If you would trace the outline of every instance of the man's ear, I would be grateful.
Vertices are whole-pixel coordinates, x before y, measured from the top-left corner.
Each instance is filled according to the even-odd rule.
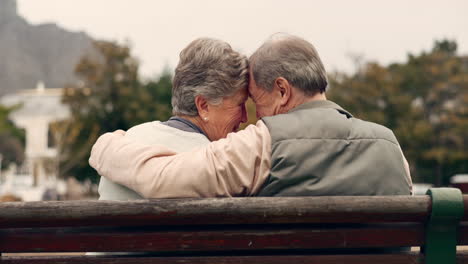
[[[276,78],[274,83],[275,89],[280,95],[281,96],[280,103],[282,106],[286,105],[289,101],[291,97],[292,88],[290,84],[286,79],[282,77],[277,77],[279,78]]]
[[[209,105],[207,101],[203,96],[199,95],[198,94],[195,98],[195,104],[197,108],[199,116],[201,119],[206,121],[209,117]]]

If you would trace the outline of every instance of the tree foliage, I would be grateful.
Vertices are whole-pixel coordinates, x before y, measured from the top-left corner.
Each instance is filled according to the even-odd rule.
[[[131,54],[129,46],[112,42],[99,41],[94,44],[100,56],[82,58],[76,68],[76,73],[82,82],[78,85],[65,88],[64,101],[71,109],[71,119],[54,124],[53,129],[59,146],[60,160],[60,175],[65,176],[73,176],[81,180],[88,178],[96,181],[97,177],[96,173],[88,164],[89,153],[93,144],[101,134],[119,129],[126,130],[133,126],[141,123],[159,119],[167,119],[171,112],[170,98],[171,94],[171,76],[166,73],[156,80],[152,80],[144,83],[138,78],[138,62]]]
[[[432,50],[418,55],[409,54],[407,62],[398,64],[393,64],[386,67],[373,62],[367,63],[353,74],[335,73],[330,76],[330,87],[329,98],[346,108],[359,118],[376,122],[385,125],[394,131],[410,164],[413,177],[416,181],[432,182],[438,185],[447,184],[450,176],[456,173],[468,172],[468,121],[468,56],[457,56],[457,46],[456,42],[446,40],[436,41]]]
[[[5,107],[0,105],[0,153],[2,156],[2,169],[6,168],[10,163],[14,163],[19,165],[23,162],[24,158],[24,143],[25,137],[24,130],[17,128],[14,124],[8,117],[10,114],[16,107]]]

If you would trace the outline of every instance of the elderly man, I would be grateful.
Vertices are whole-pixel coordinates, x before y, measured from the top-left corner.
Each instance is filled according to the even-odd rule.
[[[412,186],[408,165],[392,131],[380,125],[355,118],[348,112],[336,104],[326,99],[327,77],[322,63],[312,44],[296,36],[283,35],[266,41],[250,58],[250,77],[249,92],[257,108],[257,115],[261,120],[238,133],[230,133],[228,137],[189,152],[177,154],[162,146],[145,146],[123,137],[124,131],[102,135],[93,148],[89,162],[101,175],[126,186],[149,198],[190,197],[261,196],[368,195],[410,195]]]

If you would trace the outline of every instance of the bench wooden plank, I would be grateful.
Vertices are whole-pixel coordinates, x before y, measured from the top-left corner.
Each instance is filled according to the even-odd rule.
[[[13,229],[0,231],[0,252],[88,252],[163,251],[169,252],[202,251],[209,252],[225,251],[284,250],[314,249],[335,248],[365,248],[411,246],[421,246],[424,242],[424,226],[420,224],[408,224],[406,225],[375,226],[352,228],[354,227],[337,227],[333,228],[317,227],[306,228],[284,227],[270,228],[266,227],[213,230],[207,229],[170,231],[141,229],[137,230],[107,229],[91,229],[83,230],[56,228],[23,230]],[[461,235],[459,244],[468,244],[467,236]],[[463,225],[459,231],[463,234],[468,234],[468,226]]]
[[[189,263],[194,264],[265,264],[263,263],[276,264],[292,263],[297,264],[334,264],[338,263],[357,264],[410,264],[424,263],[424,259],[422,255],[414,253],[406,254],[361,255],[301,255],[279,256],[226,256],[204,257],[124,257],[117,258],[105,257],[9,257],[3,257],[1,263],[4,264],[102,264],[123,264],[127,263],[150,264],[185,264]],[[458,253],[457,258],[457,264],[468,264],[468,253]]]
[[[322,223],[402,222],[424,222],[429,218],[431,203],[429,196],[390,196],[386,197],[364,196],[337,197],[289,197],[205,199],[169,199],[126,201],[87,201],[8,203],[0,203],[0,227],[23,227],[82,226],[105,226],[114,225],[118,226],[173,225],[212,225],[241,224]],[[464,219],[468,221],[468,196],[464,196],[465,207],[466,213]]]
[[[283,264],[287,263],[302,264],[334,264],[338,263],[357,264],[363,264],[367,263],[371,264],[380,263],[384,264],[389,263],[396,264],[421,263],[421,255],[411,254],[396,254],[392,255],[388,254],[386,255],[336,255],[292,256],[238,256],[194,257],[122,257],[118,258],[104,257],[4,257],[1,261],[2,264],[71,264],[121,264],[128,263],[151,264],[169,264],[176,263],[185,264],[189,263],[194,264],[260,264],[264,263],[275,264]]]

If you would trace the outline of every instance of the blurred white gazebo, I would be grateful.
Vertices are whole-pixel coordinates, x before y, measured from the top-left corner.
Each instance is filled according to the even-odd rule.
[[[57,170],[46,170],[45,166],[45,162],[57,159],[58,152],[50,130],[50,125],[55,122],[66,119],[70,116],[69,108],[61,102],[63,90],[62,88],[47,88],[40,82],[35,89],[23,90],[13,94],[7,94],[0,99],[0,104],[7,106],[20,105],[18,109],[12,112],[9,118],[19,127],[25,129],[26,138],[25,159],[25,163],[20,171],[13,180],[18,183],[16,187],[10,186],[15,190],[9,190],[16,194],[22,196],[23,200],[39,200],[42,198],[37,196],[42,195],[42,189],[57,188]],[[22,186],[29,186],[35,188],[37,195],[34,195],[34,190],[31,189],[22,191]],[[28,193],[28,195],[20,193],[24,191]],[[30,195],[34,197],[24,197]],[[11,183],[9,185],[16,185]]]

